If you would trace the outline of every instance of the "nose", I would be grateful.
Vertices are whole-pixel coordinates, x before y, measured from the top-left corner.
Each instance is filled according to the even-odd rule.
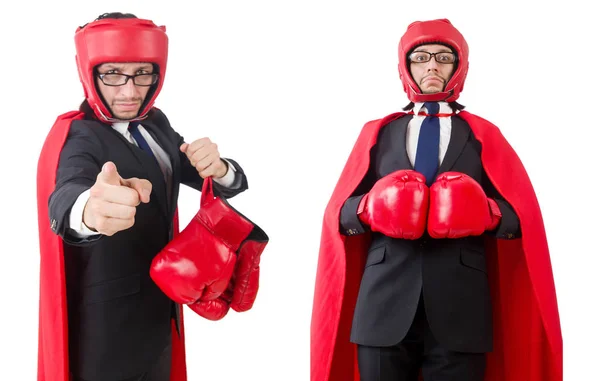
[[[135,98],[137,95],[138,91],[137,87],[134,83],[132,78],[129,78],[127,82],[123,85],[119,87],[120,91],[120,95],[124,97],[131,98]]]
[[[434,57],[431,57],[430,61],[427,62],[426,65],[428,71],[434,70],[432,71],[438,71],[440,63],[438,63]]]

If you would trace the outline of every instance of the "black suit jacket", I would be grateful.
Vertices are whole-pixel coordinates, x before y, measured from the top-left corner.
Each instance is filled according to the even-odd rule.
[[[49,213],[55,227],[54,231],[63,238],[68,302],[70,368],[75,375],[84,379],[103,380],[123,379],[147,371],[170,340],[171,320],[174,304],[155,284],[148,274],[153,257],[173,238],[173,221],[180,182],[201,191],[203,180],[184,154],[178,150],[184,139],[173,130],[164,114],[156,108],[142,124],[169,156],[173,172],[171,190],[167,189],[162,172],[152,157],[128,141],[110,126],[93,119],[78,120],[72,123],[68,137],[61,152],[56,187],[49,200]],[[124,178],[136,177],[149,180],[153,185],[149,204],[140,204],[137,208],[134,226],[110,237],[98,235],[82,239],[76,237],[69,226],[70,210],[79,195],[94,184],[103,164],[108,161],[114,162],[120,175]],[[247,181],[242,169],[235,161],[228,159],[236,168],[235,184],[229,189],[214,183],[215,192],[229,198],[247,189]]]
[[[483,236],[454,239],[433,239],[426,234],[418,240],[394,239],[378,233],[374,233],[361,283],[352,326],[351,341],[358,344],[373,346],[388,346],[397,344],[404,338],[413,320],[422,293],[427,318],[434,336],[448,350],[471,352],[484,352],[492,350],[492,316],[490,296],[487,279]],[[369,228],[362,225],[356,214],[359,201],[378,179],[400,169],[412,169],[406,150],[406,130],[412,116],[405,116],[381,128],[377,143],[371,152],[371,163],[369,171],[352,197],[345,202],[340,217],[342,235],[363,234]],[[511,207],[493,187],[483,169],[480,156],[482,146],[474,137],[467,123],[457,116],[453,116],[451,137],[447,151],[437,172],[457,171],[467,174],[481,184],[487,195],[497,201],[502,213],[502,220],[496,230],[485,234],[494,234],[499,238],[511,238],[519,236],[520,232],[518,219]]]

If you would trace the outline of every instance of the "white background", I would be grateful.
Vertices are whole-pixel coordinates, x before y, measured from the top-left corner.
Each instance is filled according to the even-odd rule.
[[[397,43],[411,21],[447,17],[465,36],[471,49],[469,74],[460,101],[471,111],[497,124],[521,157],[535,187],[544,217],[555,276],[564,340],[566,381],[597,378],[599,328],[598,299],[598,192],[591,182],[597,182],[599,78],[597,20],[581,0],[560,3],[524,1],[482,6],[460,1],[268,1],[264,0],[209,2],[191,2],[117,1],[107,0],[95,2],[2,2],[0,84],[2,182],[0,232],[4,247],[0,269],[2,348],[0,356],[0,380],[34,380],[36,372],[39,262],[35,184],[37,159],[45,136],[58,114],[77,108],[84,96],[75,67],[74,30],[105,12],[124,11],[166,26],[170,41],[170,54],[165,86],[156,104],[167,114],[173,126],[190,141],[207,135],[219,145],[222,155],[238,159],[249,177],[250,190],[232,200],[232,204],[264,228],[272,239],[263,255],[260,293],[253,309],[243,314],[232,312],[220,322],[205,321],[186,309],[188,379],[193,380],[309,380],[309,331],[322,213],[353,143],[364,123],[399,110],[407,101],[397,74]],[[181,192],[180,207],[183,226],[197,210],[199,194],[186,188]]]

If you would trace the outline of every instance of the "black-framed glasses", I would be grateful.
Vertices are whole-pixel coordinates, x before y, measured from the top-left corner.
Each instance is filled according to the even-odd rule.
[[[422,51],[415,51],[409,55],[409,60],[413,63],[425,63],[430,61],[432,57],[435,57],[436,62],[443,64],[452,64],[456,61],[456,57],[454,53],[450,52],[441,52],[433,53]]]
[[[121,86],[126,84],[130,78],[132,79],[134,84],[138,86],[151,86],[155,84],[158,79],[158,73],[144,74],[139,74],[131,75],[116,73],[97,73],[98,76],[103,83],[108,86]]]

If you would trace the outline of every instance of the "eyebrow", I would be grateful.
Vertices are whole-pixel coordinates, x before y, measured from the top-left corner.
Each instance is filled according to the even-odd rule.
[[[435,53],[443,53],[441,52],[449,53],[453,53],[451,49],[447,48],[441,48],[441,50],[436,52],[429,52],[429,51],[417,48],[412,52],[418,52]]]
[[[99,69],[108,70],[112,70],[116,69],[119,70],[123,70],[124,66],[116,63],[115,64],[109,63],[104,63],[106,64],[102,64],[97,68]],[[142,69],[148,70],[152,70],[154,65],[145,63],[140,63],[139,65],[135,67],[135,71]]]

